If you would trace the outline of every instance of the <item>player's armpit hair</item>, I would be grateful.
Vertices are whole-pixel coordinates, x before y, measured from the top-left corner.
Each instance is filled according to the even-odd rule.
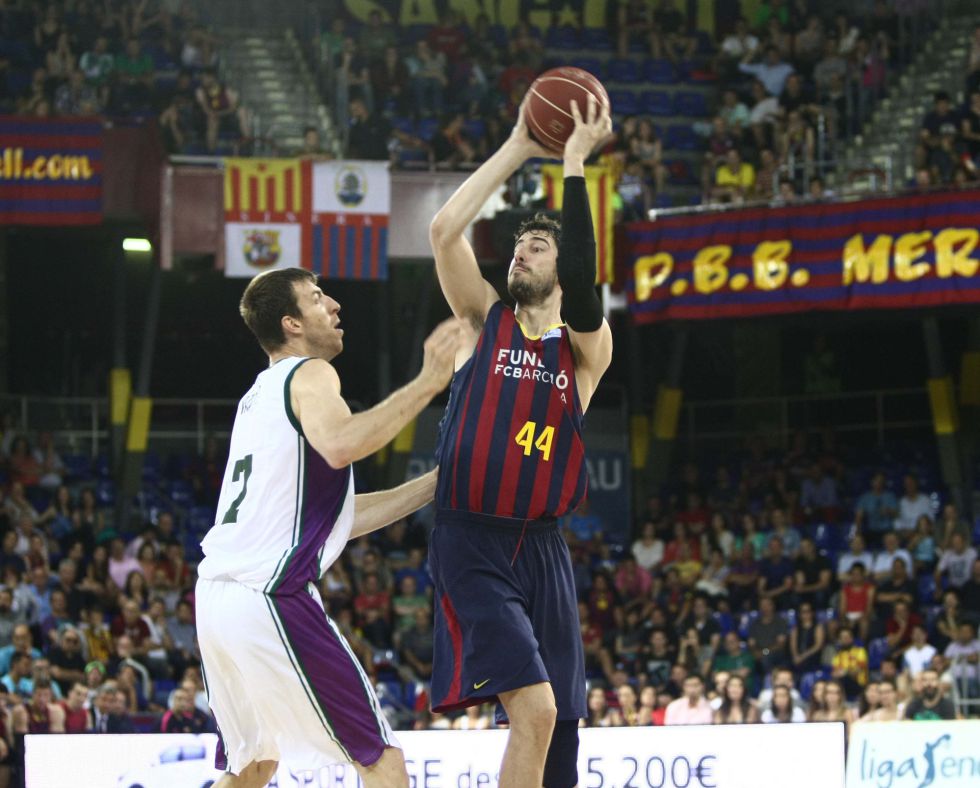
[[[564,178],[563,204],[561,218],[562,238],[557,261],[557,275],[563,293],[562,314],[565,321],[572,330],[584,333],[594,332],[601,327],[603,319],[602,305],[595,290],[596,264],[596,245],[591,214],[584,176],[570,176]]]

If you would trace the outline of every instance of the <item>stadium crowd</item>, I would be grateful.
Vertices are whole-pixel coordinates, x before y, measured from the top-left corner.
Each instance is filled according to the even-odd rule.
[[[958,108],[948,92],[940,91],[934,94],[932,108],[926,115],[919,130],[915,151],[915,186],[922,188],[953,185],[962,186],[980,181],[980,92],[980,25],[974,29],[970,43],[966,76],[964,83],[964,102]]]
[[[485,159],[508,135],[522,98],[536,76],[553,65],[572,64],[591,70],[609,86],[618,133],[601,156],[615,171],[622,218],[644,217],[650,208],[685,202],[730,202],[827,196],[824,180],[838,140],[854,134],[910,54],[903,31],[922,23],[922,9],[915,3],[900,4],[900,13],[883,0],[859,17],[843,5],[767,0],[750,19],[717,11],[714,36],[697,29],[697,19],[672,0],[626,0],[609,8],[607,29],[588,28],[559,14],[544,31],[523,21],[509,30],[480,15],[469,25],[452,9],[435,25],[396,26],[375,9],[363,24],[336,13],[316,39],[311,57],[325,78],[324,97],[333,108],[348,158],[389,160],[402,167],[468,168]],[[235,90],[220,79],[222,42],[189,2],[122,1],[113,3],[19,0],[0,7],[0,111],[41,117],[102,115],[139,122],[156,119],[169,152],[247,155],[253,148],[256,123]],[[976,135],[969,101],[947,131],[942,108],[927,119],[918,156],[921,181],[927,168],[934,183],[975,176]],[[307,127],[299,155],[332,158],[315,127]],[[970,61],[971,74],[978,73],[980,45],[975,42]]]
[[[908,30],[923,24],[922,7],[903,3],[899,11],[880,0],[863,16],[841,5],[775,1],[762,3],[753,18],[717,17],[715,39],[696,27],[697,20],[670,0],[654,3],[624,1],[611,7],[607,29],[595,30],[557,23],[543,31],[524,22],[508,32],[481,16],[469,27],[451,10],[437,26],[400,28],[384,21],[379,11],[355,31],[344,18],[336,18],[318,42],[319,57],[335,71],[335,101],[350,111],[340,113],[341,127],[350,125],[348,156],[388,159],[405,166],[467,167],[482,160],[500,144],[531,81],[545,69],[561,64],[578,65],[600,76],[609,87],[617,134],[601,157],[615,168],[623,217],[645,216],[649,208],[671,204],[670,187],[700,185],[700,201],[731,202],[830,196],[823,183],[839,140],[856,134],[898,70],[911,58]]]
[[[90,117],[102,115],[135,122],[158,119],[169,150],[199,153],[218,150],[219,137],[229,143],[229,151],[247,152],[250,142],[250,119],[236,92],[217,78],[219,39],[199,18],[192,2],[152,3],[146,0],[46,3],[24,0],[6,3],[0,9],[0,111],[41,118],[57,116]]]
[[[702,183],[703,199],[719,202],[778,199],[789,202],[801,197],[816,199],[830,196],[823,182],[828,170],[835,166],[833,159],[838,141],[858,133],[878,100],[883,96],[893,75],[907,60],[909,52],[899,44],[914,19],[907,14],[913,7],[903,6],[904,16],[892,4],[878,0],[864,18],[850,15],[845,8],[824,7],[818,10],[808,3],[764,3],[753,20],[739,19],[734,28],[722,41],[715,65],[720,76],[721,106],[704,134],[707,138]]]
[[[589,682],[589,726],[826,720],[947,719],[960,715],[956,703],[978,699],[980,578],[975,529],[932,491],[939,484],[928,463],[890,464],[887,473],[845,463],[826,434],[819,449],[801,433],[787,452],[766,451],[760,441],[709,474],[696,464],[684,465],[671,488],[649,498],[628,541],[608,538],[615,530],[584,504],[562,522],[574,564]],[[213,729],[200,672],[194,626],[194,580],[199,541],[210,521],[192,523],[187,511],[213,513],[223,466],[220,447],[212,440],[205,457],[168,464],[153,486],[187,494],[180,506],[170,497],[134,529],[113,521],[110,483],[88,457],[61,456],[49,435],[27,436],[8,426],[0,442],[4,483],[0,498],[0,756],[10,765],[25,733],[160,731],[200,732]],[[429,518],[424,514],[353,542],[320,582],[323,601],[374,681],[395,726],[405,728],[475,728],[492,726],[492,708],[474,708],[451,718],[429,714],[427,688],[432,662],[432,586],[425,562]]]

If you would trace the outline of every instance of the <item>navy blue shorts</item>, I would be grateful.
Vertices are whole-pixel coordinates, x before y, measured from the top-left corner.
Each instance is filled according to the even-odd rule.
[[[555,696],[559,721],[586,717],[586,689],[584,658],[570,554],[555,521],[516,521],[477,514],[442,510],[436,513],[436,527],[430,540],[429,565],[435,589],[434,658],[431,691],[432,711],[442,713],[496,700],[499,693],[542,682],[550,682]]]

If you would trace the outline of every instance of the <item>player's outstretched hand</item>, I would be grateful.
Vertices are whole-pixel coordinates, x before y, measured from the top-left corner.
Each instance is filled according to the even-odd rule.
[[[422,369],[419,376],[435,393],[445,388],[453,376],[456,353],[460,349],[463,339],[464,321],[451,317],[437,326],[426,340],[423,347],[424,355]]]
[[[525,108],[530,92],[524,98],[518,110],[516,123],[511,133],[511,141],[515,144],[520,145],[524,153],[525,159],[538,158],[546,158],[555,159],[559,155],[543,146],[532,137],[526,123],[525,114]]]
[[[583,118],[577,101],[571,100],[571,109],[575,123],[575,127],[565,145],[564,156],[565,160],[574,159],[585,161],[595,148],[610,137],[612,133],[612,125],[608,107],[599,105],[595,98],[590,94],[587,101],[586,114]]]

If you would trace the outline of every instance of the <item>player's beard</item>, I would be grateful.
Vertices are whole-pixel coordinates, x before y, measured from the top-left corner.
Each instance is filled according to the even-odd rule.
[[[539,280],[529,274],[523,277],[509,279],[507,284],[508,292],[517,304],[525,306],[536,306],[541,304],[552,294],[558,282],[556,273],[547,280]]]

